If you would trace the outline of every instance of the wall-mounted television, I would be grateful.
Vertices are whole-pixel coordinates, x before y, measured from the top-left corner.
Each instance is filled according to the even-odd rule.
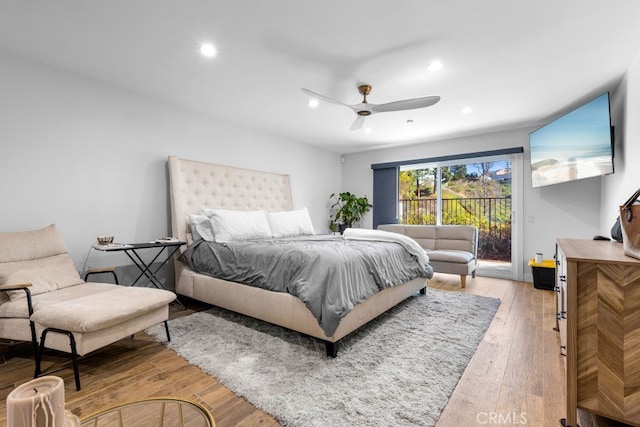
[[[614,173],[613,156],[613,133],[611,125],[609,92],[607,92],[571,111],[529,134],[531,161],[532,184],[534,188],[570,181]]]

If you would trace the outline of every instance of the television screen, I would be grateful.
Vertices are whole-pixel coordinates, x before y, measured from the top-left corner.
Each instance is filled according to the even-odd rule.
[[[613,145],[610,116],[609,93],[607,92],[577,108],[546,125],[530,133],[530,144],[532,183],[533,188],[554,184],[613,173]]]

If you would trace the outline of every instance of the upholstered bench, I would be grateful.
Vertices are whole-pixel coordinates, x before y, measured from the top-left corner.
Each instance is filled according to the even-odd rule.
[[[76,271],[62,238],[53,225],[40,230],[8,233],[0,233],[0,292],[0,329],[0,338],[16,340],[31,340],[36,350],[36,377],[41,374],[40,361],[45,348],[71,353],[73,358],[76,389],[80,389],[77,361],[78,357],[134,334],[158,323],[165,322],[168,340],[169,334],[166,322],[168,318],[168,306],[176,297],[173,292],[152,288],[123,286],[114,284],[84,282]]]
[[[470,274],[474,277],[477,266],[478,231],[477,227],[468,225],[419,225],[386,224],[377,226],[378,229],[403,234],[416,240],[428,255],[430,264],[436,272],[460,275],[461,287],[466,287],[466,276]]]

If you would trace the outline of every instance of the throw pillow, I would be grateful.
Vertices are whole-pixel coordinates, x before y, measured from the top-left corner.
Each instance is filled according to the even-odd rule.
[[[294,237],[304,235],[311,235],[315,234],[314,228],[306,207],[300,210],[277,212],[267,212],[267,217],[273,238],[277,238]]]
[[[256,211],[243,211],[210,209],[204,209],[205,214],[210,217],[210,221],[213,229],[215,242],[227,242],[239,240],[268,239],[272,237],[265,211],[260,210]]]

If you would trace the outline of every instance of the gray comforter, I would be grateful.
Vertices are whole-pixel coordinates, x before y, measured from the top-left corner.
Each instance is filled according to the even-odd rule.
[[[382,289],[398,285],[418,277],[430,278],[434,273],[430,265],[422,265],[401,244],[390,242],[378,242],[342,239],[343,236],[317,235],[284,239],[240,241],[227,243],[218,243],[199,240],[190,246],[181,258],[193,271],[226,280],[256,286],[278,292],[287,292],[301,299],[316,318],[327,337],[332,336],[342,318],[356,305]]]

